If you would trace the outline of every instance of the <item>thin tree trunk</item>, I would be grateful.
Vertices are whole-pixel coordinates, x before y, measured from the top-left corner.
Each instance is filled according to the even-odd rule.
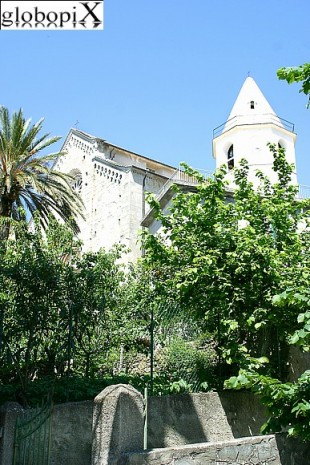
[[[120,355],[119,364],[118,373],[121,373],[123,371],[124,359],[124,345],[125,344],[121,343],[120,348]]]
[[[8,239],[10,232],[10,222],[12,211],[12,206],[10,200],[7,195],[3,194],[2,194],[0,198],[0,240],[4,240]]]
[[[0,358],[2,355],[3,337],[3,333],[4,315],[4,309],[2,306],[0,313]]]

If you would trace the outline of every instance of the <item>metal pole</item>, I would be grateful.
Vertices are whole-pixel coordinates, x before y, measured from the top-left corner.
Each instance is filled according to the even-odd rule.
[[[147,387],[145,387],[144,390],[144,442],[143,449],[146,450],[147,450],[147,441],[148,423],[148,394]]]
[[[281,381],[282,374],[281,359],[281,345],[279,337],[279,332],[277,327],[276,333],[277,343],[277,350],[278,362],[277,360],[278,366],[278,376]]]
[[[67,389],[66,395],[66,399],[68,403],[69,400],[69,386],[71,370],[71,359],[72,339],[72,329],[73,323],[72,318],[73,320],[72,309],[72,303],[70,299],[69,306],[69,312],[68,331],[67,360],[68,365],[67,366],[66,380],[67,382],[66,391]]]
[[[221,389],[222,375],[222,367],[221,348],[221,336],[220,319],[220,315],[218,310],[217,319],[217,336],[218,342],[217,340],[218,347],[217,345],[218,355],[218,365],[219,371],[218,369],[219,381],[218,379],[219,383],[218,388]]]
[[[150,394],[153,395],[153,389],[154,369],[154,314],[153,305],[151,308],[151,316],[150,335]]]

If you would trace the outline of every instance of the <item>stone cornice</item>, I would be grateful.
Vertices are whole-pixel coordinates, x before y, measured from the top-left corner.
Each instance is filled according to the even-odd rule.
[[[109,166],[124,172],[128,172],[131,171],[131,166],[120,165],[112,160],[108,159],[105,159],[99,156],[95,156],[92,160],[93,163],[97,162],[98,163]]]
[[[123,148],[109,142],[104,139],[96,137],[84,132],[74,128],[72,128],[69,132],[63,145],[62,151],[63,149],[64,151],[73,135],[74,136],[77,137],[89,144],[92,145],[93,149],[100,153],[104,153],[107,149],[114,149],[124,154],[127,154],[130,158],[135,157],[139,159],[148,161],[155,165],[159,167],[163,167],[168,168],[175,170],[175,167],[151,158]]]

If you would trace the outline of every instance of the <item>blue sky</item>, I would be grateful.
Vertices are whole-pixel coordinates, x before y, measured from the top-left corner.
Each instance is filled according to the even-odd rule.
[[[105,0],[105,31],[0,31],[1,76],[1,103],[12,111],[22,107],[26,117],[32,117],[33,122],[44,116],[44,130],[64,138],[72,126],[146,156],[177,166],[180,161],[185,161],[196,168],[213,170],[215,165],[211,152],[212,130],[225,121],[248,73],[253,77],[278,115],[294,123],[297,134],[296,155],[299,184],[310,185],[310,110],[306,110],[306,96],[298,93],[299,85],[289,85],[277,79],[276,71],[279,67],[298,65],[309,61],[310,42],[309,35],[309,0],[297,0],[293,2],[278,0]]]

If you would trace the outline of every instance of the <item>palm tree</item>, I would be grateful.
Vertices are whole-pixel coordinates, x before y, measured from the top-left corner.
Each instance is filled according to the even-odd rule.
[[[13,114],[11,119],[7,108],[0,106],[0,218],[5,226],[0,228],[0,237],[4,238],[8,237],[10,219],[19,220],[24,216],[24,211],[32,217],[36,211],[43,228],[47,227],[49,217],[51,213],[70,223],[75,232],[79,231],[76,218],[82,211],[82,201],[72,188],[72,177],[53,169],[55,161],[64,154],[60,152],[47,155],[41,155],[42,151],[59,140],[59,137],[49,137],[49,134],[39,135],[42,128],[43,119],[32,125],[30,120],[25,120],[21,109]]]

